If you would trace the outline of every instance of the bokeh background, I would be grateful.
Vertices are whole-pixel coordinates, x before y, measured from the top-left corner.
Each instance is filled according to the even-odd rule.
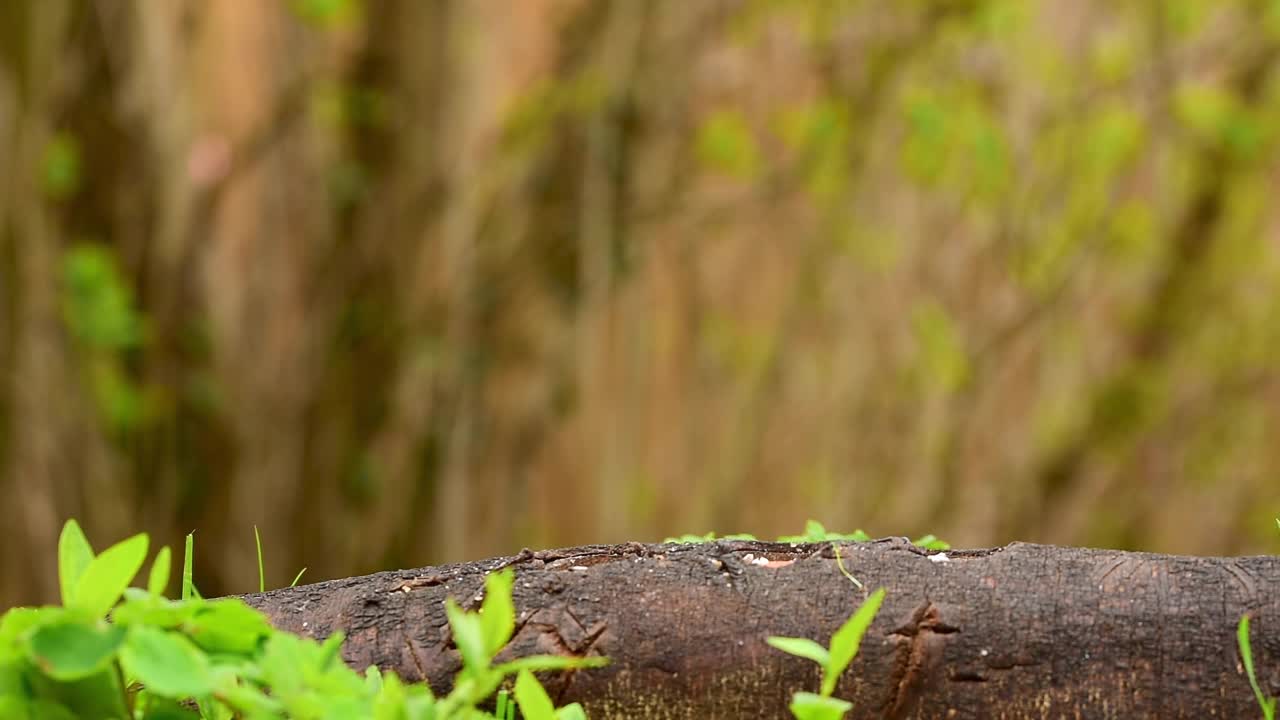
[[[1029,540],[1203,554],[1276,552],[1280,457],[1280,2],[1245,0],[20,0],[0,5],[0,606],[56,599],[55,546],[61,522],[75,516],[99,547],[140,530],[172,545],[195,529],[197,580],[207,594],[255,589],[253,526],[261,528],[270,585],[286,584],[303,565],[311,580],[575,543],[657,539],[684,532],[796,533],[807,518],[876,535],[936,533],[962,546]]]

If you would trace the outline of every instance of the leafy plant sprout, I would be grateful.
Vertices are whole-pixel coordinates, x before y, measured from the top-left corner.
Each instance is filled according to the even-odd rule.
[[[405,684],[395,675],[370,666],[361,677],[340,660],[341,633],[319,642],[274,629],[263,615],[237,598],[202,599],[192,580],[193,535],[187,535],[180,600],[165,599],[171,564],[170,549],[162,547],[152,562],[145,589],[130,586],[147,559],[148,536],[135,535],[95,555],[78,524],[69,520],[59,538],[58,563],[61,606],[11,609],[0,616],[0,718],[7,720],[199,720],[359,718],[410,720],[515,719],[517,707],[525,720],[582,720],[586,716],[578,704],[556,708],[532,672],[597,667],[607,659],[533,656],[495,665],[492,660],[514,633],[513,570],[487,575],[480,613],[466,612],[450,599],[445,611],[464,665],[450,694],[436,698],[426,684]],[[509,678],[514,678],[514,702],[507,691],[498,694],[498,716],[481,710]],[[259,587],[265,584],[259,541]]]
[[[815,661],[822,670],[820,693],[796,692],[789,708],[797,720],[839,720],[853,707],[852,703],[832,696],[840,676],[857,654],[863,637],[883,602],[886,589],[880,588],[873,592],[832,636],[829,647],[824,647],[811,639],[771,636],[765,640],[770,646],[793,655]]]

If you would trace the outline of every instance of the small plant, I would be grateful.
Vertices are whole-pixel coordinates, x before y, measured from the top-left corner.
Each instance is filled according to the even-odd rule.
[[[1253,661],[1249,630],[1250,615],[1246,614],[1241,619],[1238,625],[1237,635],[1238,643],[1247,676],[1263,715],[1264,720],[1274,720],[1277,706],[1277,698],[1268,698],[1263,694],[1257,681]]]
[[[321,643],[272,628],[263,615],[237,599],[202,600],[191,581],[192,537],[187,538],[180,601],[162,596],[169,580],[170,552],[164,547],[154,558],[145,589],[129,587],[147,559],[148,536],[136,535],[96,555],[78,525],[70,520],[61,532],[58,560],[62,607],[14,608],[0,616],[0,717],[9,720],[194,720],[372,718],[379,720],[454,720],[496,717],[479,709],[508,677],[515,676],[515,703],[502,703],[500,720],[513,720],[517,705],[526,720],[577,720],[586,717],[578,704],[556,709],[531,672],[600,666],[605,658],[528,657],[495,666],[492,660],[514,633],[513,572],[489,574],[480,613],[468,613],[450,599],[445,610],[464,664],[451,693],[438,699],[425,684],[409,685],[371,666],[362,677],[343,664],[340,655],[342,634],[334,634]]]
[[[856,656],[863,637],[883,602],[885,590],[881,588],[873,592],[832,636],[829,649],[808,638],[770,637],[766,640],[768,644],[787,653],[814,661],[822,668],[820,693],[797,692],[788,708],[798,720],[840,720],[852,707],[852,703],[832,696],[840,676]]]
[[[847,534],[828,531],[819,521],[809,520],[806,524],[804,534],[780,536],[776,541],[790,543],[812,543],[842,541],[865,542],[872,540],[869,534],[860,529]],[[728,535],[718,538],[715,532],[709,532],[703,535],[689,534],[663,539],[663,543],[682,543],[686,544],[710,542],[717,539],[736,540],[757,540],[755,536],[743,533]],[[914,545],[931,550],[945,551],[951,548],[950,544],[930,534],[913,541]]]
[[[1264,695],[1257,681],[1254,666],[1249,632],[1250,616],[1246,613],[1239,621],[1237,631],[1237,640],[1246,673],[1265,720],[1275,720],[1278,699],[1273,697],[1269,698]],[[1280,518],[1275,518],[1277,529],[1280,529]]]

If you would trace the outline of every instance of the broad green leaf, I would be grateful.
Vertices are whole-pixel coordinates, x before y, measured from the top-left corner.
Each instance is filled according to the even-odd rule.
[[[557,720],[554,705],[545,690],[529,671],[523,669],[517,676],[514,693],[524,720]]]
[[[772,647],[795,656],[812,660],[823,668],[827,667],[830,661],[830,655],[827,649],[811,639],[805,638],[779,637],[766,637],[766,642]]]
[[[76,680],[96,674],[108,666],[125,637],[125,628],[81,621],[66,618],[37,628],[27,640],[28,659],[44,673],[55,680],[66,681]]]
[[[141,568],[147,554],[148,536],[140,533],[109,548],[92,560],[81,575],[74,591],[74,606],[96,616],[104,616],[114,606]]]
[[[797,692],[794,696],[789,708],[794,716],[799,720],[841,720],[848,711],[852,709],[852,703],[842,700],[806,692]]]
[[[587,720],[587,716],[582,706],[578,703],[574,703],[557,709],[555,713],[557,720]]]
[[[487,653],[481,620],[476,614],[464,612],[452,598],[447,598],[446,603],[446,612],[455,643],[461,654],[465,669],[478,672],[489,667],[491,656]]]
[[[166,546],[161,548],[153,562],[148,581],[148,592],[154,596],[163,596],[168,583],[171,570],[171,553],[169,548]]]
[[[0,618],[0,662],[19,657],[25,658],[25,650],[18,641],[23,634],[40,624],[66,615],[62,608],[35,608],[17,607],[6,611]]]
[[[208,657],[188,639],[179,633],[141,626],[131,628],[126,642],[119,652],[125,668],[154,694],[177,699],[208,695],[214,688]]]
[[[141,720],[200,720],[200,715],[196,712],[186,708],[177,701],[157,696],[148,699]]]
[[[65,707],[77,718],[124,718],[129,714],[124,705],[124,693],[117,680],[117,673],[110,667],[94,674],[79,679],[67,681],[58,680],[48,675],[37,672],[29,673],[28,678],[34,696],[52,701]]]
[[[514,581],[514,572],[509,568],[501,572],[490,574],[486,579],[486,594],[480,611],[481,625],[485,643],[485,650],[489,657],[496,655],[510,640],[515,624],[515,612],[512,596],[512,589]]]
[[[26,674],[33,671],[32,666],[25,658],[15,658],[8,660],[0,660],[0,698],[7,697],[25,697],[29,694],[25,678]],[[0,718],[7,717],[0,713]]]
[[[858,652],[862,638],[879,609],[885,596],[885,588],[880,588],[873,592],[844,624],[833,634],[830,645],[830,660],[823,678],[822,691],[823,696],[830,696],[834,690],[838,679]]]
[[[947,542],[938,538],[931,533],[913,541],[913,545],[930,550],[936,550],[945,551],[951,549],[951,545]]]
[[[240,683],[233,674],[223,674],[217,679],[218,697],[241,714],[235,717],[258,718],[275,720],[283,717],[284,708],[278,700],[264,694],[262,690],[251,684]],[[233,717],[229,712],[225,717]],[[208,714],[202,707],[202,712]]]
[[[194,616],[183,625],[183,629],[197,645],[212,653],[246,654],[255,651],[263,638],[271,634],[272,628],[263,615],[238,599],[228,598],[203,602]]]
[[[115,625],[144,625],[165,629],[178,627],[191,620],[203,610],[202,606],[194,602],[171,601],[160,598],[130,587],[124,594],[124,599],[113,611],[111,619]]]
[[[7,720],[78,720],[77,715],[61,704],[45,699],[28,700],[12,696],[0,696],[0,718]]]
[[[73,518],[65,523],[60,535],[58,549],[59,571],[59,581],[63,606],[71,606],[74,601],[76,587],[85,570],[94,558],[92,548],[79,525]]]

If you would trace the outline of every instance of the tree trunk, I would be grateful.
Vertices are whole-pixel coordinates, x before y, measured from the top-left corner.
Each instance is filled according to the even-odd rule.
[[[443,599],[452,595],[466,607],[476,607],[485,572],[511,565],[516,571],[517,631],[499,659],[538,653],[609,656],[611,665],[543,679],[559,702],[581,701],[593,718],[783,718],[792,692],[819,688],[817,666],[766,646],[769,635],[810,637],[824,644],[871,590],[884,586],[888,596],[835,694],[854,703],[852,718],[1244,718],[1260,716],[1236,647],[1236,627],[1242,613],[1252,614],[1254,658],[1263,692],[1280,695],[1280,557],[1202,558],[1014,543],[1000,548],[931,554],[898,537],[859,544],[839,543],[843,566],[866,587],[862,590],[841,574],[832,545],[723,541],[708,544],[595,546],[538,552],[480,562],[380,573],[244,597],[280,627],[319,639],[339,630],[346,632],[345,660],[356,669],[374,664],[445,692],[460,665],[445,619]]]

